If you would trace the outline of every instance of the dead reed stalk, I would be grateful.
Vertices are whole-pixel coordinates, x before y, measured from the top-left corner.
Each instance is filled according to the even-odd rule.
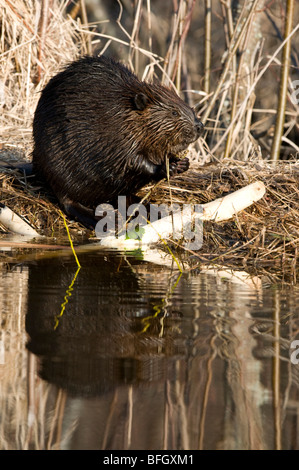
[[[265,4],[265,0],[248,0],[236,2],[237,10],[233,9],[232,1],[198,3],[193,0],[178,0],[168,4],[155,4],[149,0],[138,0],[132,9],[127,2],[119,0],[115,3],[116,21],[109,17],[111,11],[107,9],[107,17],[89,24],[84,0],[78,1],[67,15],[68,1],[46,0],[39,2],[32,0],[0,0],[1,12],[0,59],[0,116],[1,138],[0,144],[13,147],[20,146],[29,156],[31,141],[31,123],[39,92],[50,77],[66,63],[85,53],[107,53],[113,55],[125,50],[123,57],[144,79],[159,76],[162,81],[182,92],[191,103],[195,104],[207,126],[206,146],[200,145],[196,160],[204,163],[210,159],[235,158],[245,160],[258,156],[269,157],[272,141],[271,127],[264,132],[263,123],[279,110],[275,129],[282,130],[278,139],[276,130],[272,148],[276,150],[276,159],[282,154],[281,145],[289,147],[292,156],[299,149],[292,135],[297,133],[296,120],[297,107],[287,106],[286,102],[289,67],[287,63],[282,65],[284,91],[277,109],[273,91],[273,101],[267,109],[254,107],[256,102],[261,101],[261,89],[269,86],[264,76],[275,62],[282,45],[277,41],[274,53],[266,49],[262,28],[264,18],[278,6]],[[289,0],[285,16],[286,22],[284,55],[290,57],[291,37],[295,49],[298,42],[295,38],[296,27],[291,31],[293,7],[298,10],[293,0]],[[203,92],[191,73],[193,62],[197,64],[196,72],[203,84]],[[196,31],[202,31],[202,42],[197,41]],[[220,33],[225,41],[220,47]],[[271,24],[266,33],[272,35]],[[274,34],[280,29],[278,23]],[[286,124],[284,129],[282,117]],[[198,99],[203,94],[204,98]]]
[[[272,137],[268,134],[260,139],[254,135],[260,131],[263,118],[276,113],[274,101],[267,109],[255,107],[259,85],[266,86],[265,75],[276,61],[280,51],[294,38],[299,26],[291,27],[291,22],[283,40],[269,53],[260,46],[259,34],[264,4],[262,0],[245,1],[241,9],[234,14],[231,3],[212,4],[211,18],[201,20],[199,4],[191,0],[175,1],[168,28],[169,41],[163,51],[156,44],[158,13],[164,11],[160,3],[159,8],[152,2],[137,1],[131,16],[128,4],[120,0],[114,25],[120,33],[112,35],[108,27],[113,22],[95,22],[89,25],[81,3],[81,18],[67,14],[66,7],[68,2],[55,0],[43,3],[44,11],[40,7],[40,3],[32,0],[17,0],[13,3],[7,0],[0,0],[1,12],[0,51],[0,112],[1,144],[7,149],[21,147],[29,158],[31,141],[31,121],[40,91],[49,78],[67,62],[89,51],[107,52],[116,45],[126,52],[126,60],[135,68],[142,67],[143,78],[160,78],[191,96],[207,124],[207,140],[199,141],[197,150],[193,148],[189,156],[197,170],[179,178],[167,189],[162,185],[150,195],[154,202],[178,202],[204,203],[223,196],[227,191],[234,191],[260,177],[267,187],[267,199],[256,205],[258,212],[250,211],[239,217],[235,225],[230,223],[209,227],[206,241],[207,257],[219,257],[229,262],[244,263],[244,252],[250,263],[257,260],[264,267],[270,260],[273,264],[283,257],[286,269],[295,279],[297,270],[298,231],[298,191],[296,186],[298,182],[297,166],[294,162],[291,171],[288,164],[280,165],[274,170],[264,165],[261,144],[266,139],[267,157]],[[36,188],[14,174],[1,176],[1,200],[18,213],[25,215],[34,227],[42,231],[64,230],[62,220],[56,207],[39,196]],[[194,32],[191,25],[196,21],[202,29],[202,50],[206,47],[206,58],[203,62],[202,78],[206,67],[212,69],[201,100],[199,87],[193,90],[190,73],[192,53],[195,59],[198,55],[198,43],[190,45],[189,38]],[[225,42],[218,68],[219,81],[214,79],[213,64],[209,58],[209,40],[212,53],[216,49],[214,23],[218,13],[223,23],[223,37]],[[291,104],[285,111],[286,131],[281,141],[299,149],[289,132],[296,130],[297,106]],[[211,166],[205,169],[197,165],[217,160],[218,172]],[[236,169],[237,160],[246,160],[246,165]],[[73,225],[74,230],[79,232],[80,226]],[[40,82],[36,83],[36,75],[40,74]],[[222,175],[231,174],[230,181]],[[236,246],[231,247],[232,240],[236,240]],[[284,67],[285,79],[289,75]],[[279,216],[284,223],[278,225]],[[211,8],[208,0],[205,8]],[[264,116],[259,121],[259,113]]]
[[[0,146],[5,146],[9,148],[21,148],[29,157],[31,145],[31,124],[40,91],[50,78],[67,62],[75,59],[87,51],[86,35],[79,31],[79,23],[74,21],[65,14],[67,1],[59,2],[55,0],[40,2],[32,0],[15,0],[13,3],[7,0],[0,0],[0,130]]]
[[[287,0],[287,5],[285,17],[285,32],[284,36],[286,41],[285,45],[283,49],[283,54],[281,68],[280,89],[275,128],[271,152],[271,159],[274,161],[279,161],[280,153],[281,142],[284,130],[285,114],[288,87],[289,73],[290,61],[291,47],[291,39],[290,35],[292,31],[292,27],[294,14],[294,0]]]

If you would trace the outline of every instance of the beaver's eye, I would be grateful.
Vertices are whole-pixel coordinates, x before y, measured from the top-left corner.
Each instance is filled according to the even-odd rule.
[[[179,115],[177,111],[175,110],[173,110],[172,113],[173,116],[178,116]]]

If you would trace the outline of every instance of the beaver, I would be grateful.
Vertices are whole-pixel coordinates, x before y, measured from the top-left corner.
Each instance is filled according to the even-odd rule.
[[[149,83],[141,80],[124,65],[109,57],[85,56],[73,62],[51,79],[42,91],[34,116],[33,127],[33,137],[34,143],[32,159],[34,172],[50,186],[65,213],[89,227],[94,227],[96,223],[95,214],[95,207],[104,202],[115,203],[119,195],[128,196],[135,193],[149,182],[158,181],[166,177],[166,160],[169,159],[169,172],[171,176],[184,172],[189,168],[188,158],[179,159],[178,154],[187,148],[189,144],[197,140],[202,133],[203,125],[189,106],[172,90],[157,83]]]

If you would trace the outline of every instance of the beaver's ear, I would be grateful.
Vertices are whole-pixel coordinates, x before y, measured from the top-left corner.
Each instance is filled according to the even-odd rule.
[[[133,100],[135,108],[140,111],[143,111],[147,106],[148,105],[149,99],[146,95],[142,93],[139,93],[135,95]]]

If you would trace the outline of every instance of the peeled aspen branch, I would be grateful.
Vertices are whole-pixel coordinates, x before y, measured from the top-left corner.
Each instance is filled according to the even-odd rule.
[[[261,181],[257,181],[234,192],[228,195],[203,205],[203,220],[211,220],[217,222],[227,220],[234,216],[235,214],[248,207],[263,197],[266,190],[264,185]]]
[[[257,181],[226,196],[217,199],[209,203],[199,206],[202,211],[195,211],[192,215],[192,221],[199,220],[206,220],[218,222],[230,219],[236,214],[253,204],[264,196],[266,190],[263,182]],[[174,234],[183,233],[184,228],[190,223],[190,213],[184,213],[184,210],[173,214],[173,216],[168,216],[154,222],[141,227],[142,234],[141,239],[137,240],[133,239],[126,239],[125,235],[118,238],[111,236],[104,238],[100,241],[101,245],[112,247],[123,247],[127,248],[157,243],[161,239],[172,237]]]
[[[0,223],[9,230],[17,234],[35,237],[39,237],[40,235],[25,221],[15,213],[11,209],[4,205],[0,203]]]

